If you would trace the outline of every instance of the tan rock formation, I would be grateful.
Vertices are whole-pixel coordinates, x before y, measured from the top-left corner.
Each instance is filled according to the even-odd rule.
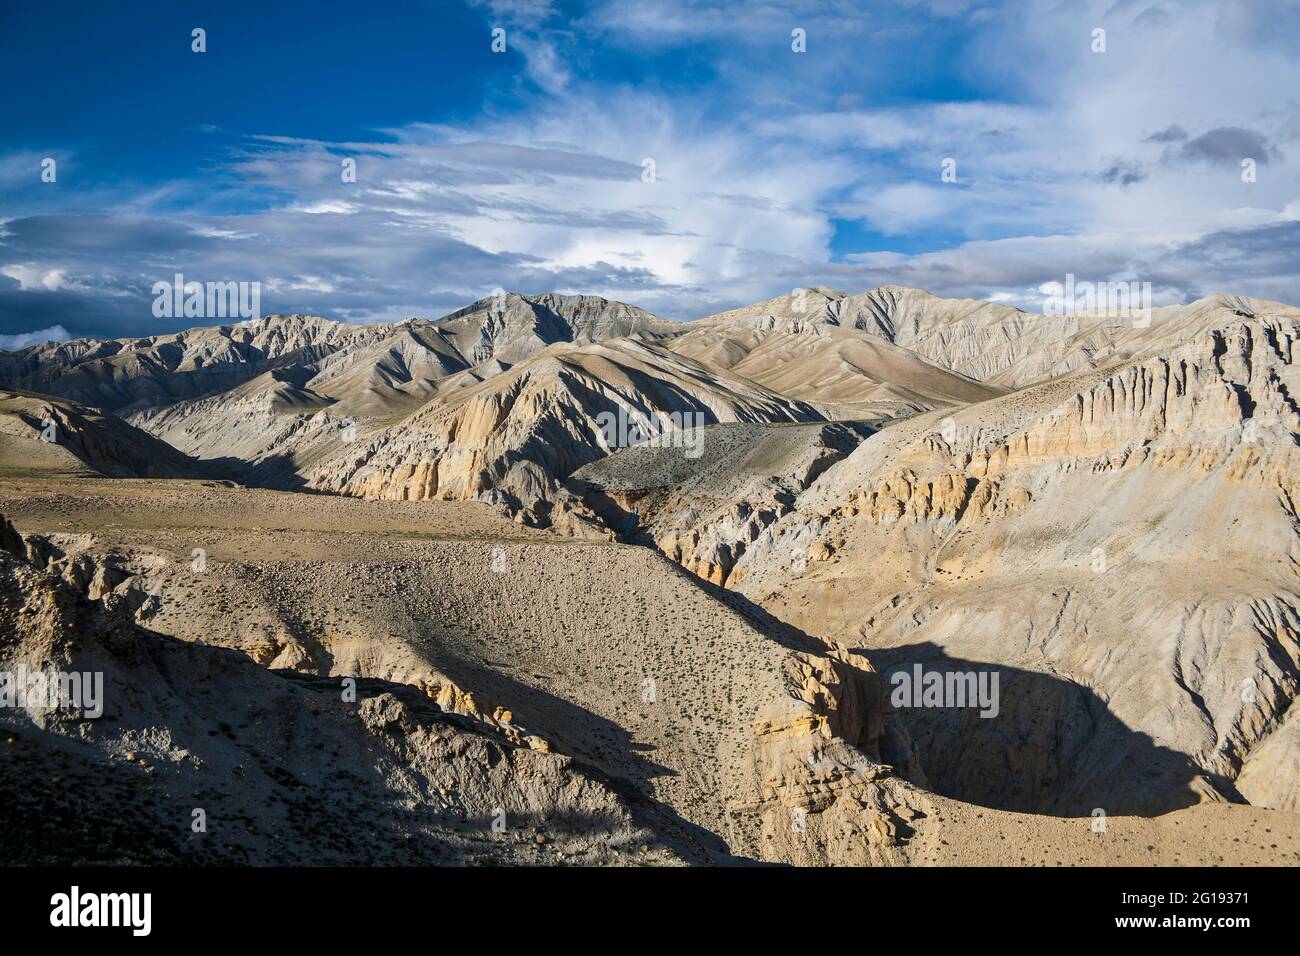
[[[1004,688],[1019,685],[1001,722],[924,710],[906,711],[929,775],[942,792],[1009,809],[1089,811],[1089,805],[1147,811],[1252,792],[1276,806],[1292,806],[1300,778],[1283,755],[1291,753],[1293,724],[1286,719],[1297,689],[1296,532],[1290,503],[1296,475],[1293,343],[1300,325],[1297,310],[1248,316],[1219,307],[1215,324],[1179,345],[1135,355],[1122,365],[1067,376],[952,413],[935,412],[881,431],[821,477],[786,515],[749,546],[730,579],[744,592],[795,623],[867,650],[883,669],[920,660],[938,667],[1000,670]],[[823,556],[794,572],[791,566],[802,552]],[[1188,311],[1202,324],[1207,314],[1199,304]]]
[[[639,440],[630,433],[637,427],[649,430],[675,424],[751,421],[808,421],[822,418],[812,406],[784,399],[749,381],[719,374],[656,345],[630,338],[581,347],[556,346],[494,378],[434,400],[417,414],[370,440],[362,447],[321,463],[308,473],[313,488],[371,498],[418,500],[428,498],[506,500],[544,522],[558,496],[558,481],[582,465],[605,455],[614,444]]]

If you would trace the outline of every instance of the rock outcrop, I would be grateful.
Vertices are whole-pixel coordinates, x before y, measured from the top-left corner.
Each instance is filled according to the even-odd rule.
[[[173,640],[136,625],[131,604],[115,592],[96,598],[80,594],[66,577],[37,569],[7,550],[0,557],[0,673],[31,688],[32,674],[78,674],[98,680],[99,694],[78,692],[51,702],[30,697],[0,710],[0,786],[8,823],[0,837],[7,859],[32,863],[410,864],[683,862],[670,844],[638,822],[625,800],[568,758],[521,748],[440,710],[413,688],[378,680],[341,681],[268,671],[235,652]],[[18,535],[0,518],[0,538],[10,543]]]
[[[653,440],[609,456],[576,471],[567,484],[603,522],[626,539],[651,544],[668,558],[711,584],[726,584],[737,561],[764,530],[792,509],[797,496],[828,468],[849,453],[873,430],[860,423],[822,423],[803,425],[720,425],[703,428],[688,441]]]
[[[1159,812],[1201,800],[1262,799],[1268,806],[1293,807],[1300,779],[1293,761],[1292,703],[1300,686],[1300,625],[1294,567],[1298,541],[1294,502],[1300,422],[1294,401],[1300,310],[1192,307],[1197,330],[1180,344],[1136,354],[1119,364],[1079,372],[951,413],[934,412],[880,431],[818,479],[787,514],[750,545],[730,576],[733,586],[794,623],[865,651],[883,673],[921,663],[939,670],[999,672],[1003,689],[1002,714],[995,721],[947,708],[911,708],[903,712],[924,757],[929,778],[943,792],[990,806],[1038,812]]]

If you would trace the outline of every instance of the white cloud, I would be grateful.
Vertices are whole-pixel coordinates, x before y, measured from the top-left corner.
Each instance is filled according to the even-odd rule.
[[[68,286],[63,270],[46,268],[32,264],[12,264],[0,268],[0,274],[17,281],[21,290],[27,291],[43,289],[49,291],[54,291]]]
[[[962,191],[948,186],[911,182],[889,187],[875,193],[866,193],[861,199],[863,217],[871,227],[887,236],[905,234],[920,226],[928,225],[955,214],[964,203]]]
[[[350,214],[356,211],[357,207],[353,204],[345,201],[333,200],[329,201],[320,201],[296,207],[296,211],[306,214],[314,215],[323,214]]]
[[[19,350],[35,344],[56,341],[65,341],[72,337],[62,325],[56,325],[47,328],[24,333],[10,334],[0,334],[0,349],[11,351]]]

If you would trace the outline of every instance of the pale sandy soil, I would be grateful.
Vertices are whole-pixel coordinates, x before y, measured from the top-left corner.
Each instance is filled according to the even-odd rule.
[[[1095,831],[1093,818],[1063,818],[993,810],[942,798],[933,798],[935,813],[932,821],[918,821],[916,837],[904,852],[909,865],[964,866],[1300,866],[1300,816],[1280,811],[1228,804],[1203,804],[1156,817],[1107,817],[1104,832]]]
[[[24,476],[0,475],[0,509],[21,532],[100,533],[112,540],[146,540],[155,545],[170,539],[212,547],[214,555],[258,554],[269,558],[296,556],[299,560],[341,558],[347,548],[366,555],[371,540],[432,539],[459,540],[544,541],[563,544],[568,540],[522,526],[479,503],[433,501],[403,502],[375,501],[255,489],[222,482]],[[332,536],[328,546],[319,540],[322,535]]]

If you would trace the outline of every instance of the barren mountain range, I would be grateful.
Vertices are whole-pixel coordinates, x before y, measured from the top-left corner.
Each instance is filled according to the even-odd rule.
[[[1096,313],[1054,317],[888,285],[855,295],[817,287],[681,324],[593,296],[498,294],[440,319],[358,326],[296,314],[131,340],[55,342],[0,355],[1,666],[105,672],[106,714],[0,709],[0,790],[34,821],[60,803],[59,783],[15,784],[42,761],[83,785],[74,817],[111,822],[143,792],[153,839],[143,845],[125,822],[63,850],[36,836],[0,838],[17,857],[84,861],[938,864],[953,863],[1295,863],[1300,861],[1300,718],[1291,706],[1300,688],[1300,449],[1300,308],[1226,294],[1153,311],[1149,324]],[[996,675],[997,710],[897,698],[897,674]],[[291,836],[306,814],[334,835],[316,852]],[[207,833],[190,829],[194,808],[206,810]]]

